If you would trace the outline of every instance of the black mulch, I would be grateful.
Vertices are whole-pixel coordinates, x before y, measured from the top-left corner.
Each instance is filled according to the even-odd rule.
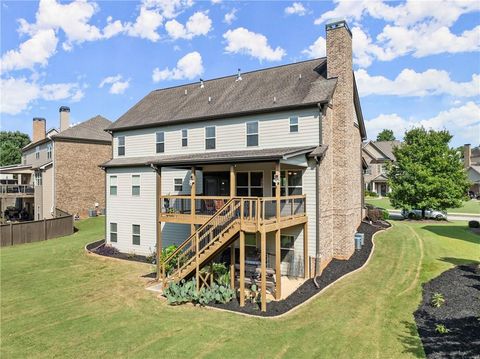
[[[419,334],[423,344],[424,350],[428,358],[480,358],[480,273],[475,270],[475,265],[461,265],[443,273],[423,286],[423,300],[414,315]],[[446,303],[438,309],[431,305],[432,295],[437,292],[443,294]],[[442,324],[451,332],[444,334],[436,333],[436,324]]]
[[[103,256],[132,261],[144,263],[153,263],[146,256],[138,255],[134,255],[120,252],[115,248],[110,246],[106,246],[103,239],[98,241],[91,243],[86,247],[89,251]]]
[[[209,304],[209,306],[264,317],[273,317],[287,312],[310,298],[327,286],[346,274],[361,267],[367,261],[372,249],[372,237],[375,232],[389,227],[391,225],[386,222],[380,222],[372,225],[362,222],[357,231],[365,234],[364,241],[364,245],[361,250],[356,250],[349,260],[341,260],[333,259],[323,271],[321,276],[317,277],[318,289],[315,285],[313,279],[308,280],[303,284],[293,293],[284,300],[267,303],[267,312],[261,312],[259,304],[246,302],[244,308],[240,307],[238,299],[235,299],[228,303],[224,304]]]

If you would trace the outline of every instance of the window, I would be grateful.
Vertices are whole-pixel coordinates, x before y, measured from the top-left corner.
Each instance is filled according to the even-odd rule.
[[[280,238],[281,260],[284,261],[290,262],[293,260],[294,254],[294,236],[290,235],[284,235],[282,234]]]
[[[253,121],[255,122],[247,122],[246,125],[246,135],[247,147],[254,146],[258,146],[259,142],[258,129],[258,121]]]
[[[140,196],[140,175],[132,175],[132,196]]]
[[[38,159],[40,158],[40,146],[36,146],[35,151],[35,158]]]
[[[163,153],[165,150],[165,135],[163,131],[161,132],[156,132],[156,153]]]
[[[47,146],[47,159],[51,159],[52,157],[52,145],[50,142]]]
[[[118,142],[117,150],[118,156],[124,156],[125,154],[125,136],[120,136],[117,138]]]
[[[117,242],[117,223],[110,223],[110,242]]]
[[[215,149],[216,147],[216,130],[215,126],[207,126],[209,127],[205,127],[205,148],[208,149]]]
[[[387,166],[386,164],[382,164],[381,166],[380,164],[380,172],[381,174],[385,174],[387,171]]]
[[[257,239],[255,234],[251,233],[245,233],[245,254],[247,258],[256,258],[257,256]]]
[[[236,188],[237,196],[254,196],[263,197],[263,172],[237,172],[236,177],[236,183],[237,187]]]
[[[371,174],[371,167],[369,164],[365,170],[364,169],[364,174]]]
[[[289,195],[302,195],[302,171],[296,170],[289,170],[287,171],[281,171],[281,175],[280,182],[281,191],[280,196],[285,196],[287,192]],[[272,194],[276,196],[274,179],[275,175],[275,170],[272,173]]]
[[[187,147],[188,145],[188,131],[187,129],[183,129],[182,132],[182,147]]]
[[[140,225],[134,224],[132,226],[132,243],[135,245],[140,245]]]
[[[26,161],[27,161],[26,155],[24,155],[22,156],[23,160],[23,164],[26,165]]]
[[[110,195],[115,196],[117,195],[117,176],[110,176]]]
[[[41,186],[42,184],[42,173],[40,171],[36,171],[34,175],[35,181],[35,185],[37,186]]]
[[[183,179],[181,178],[175,178],[174,181],[174,191],[178,192],[182,192],[183,188]]]
[[[298,124],[298,117],[296,116],[292,116],[294,117],[290,117],[290,131],[291,133],[298,132],[299,129]]]

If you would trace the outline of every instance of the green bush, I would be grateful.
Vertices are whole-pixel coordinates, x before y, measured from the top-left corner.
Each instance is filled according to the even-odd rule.
[[[365,195],[368,197],[378,197],[378,194],[375,192],[367,190],[365,190]]]
[[[388,210],[383,210],[381,211],[382,213],[382,219],[384,220],[388,220],[390,216]]]
[[[444,326],[446,325],[440,324],[436,324],[436,326],[435,331],[440,334],[446,334],[450,332],[450,330],[449,329]]]
[[[441,293],[435,292],[432,296],[431,305],[437,308],[438,308],[442,306],[445,302],[445,298],[444,297]]]
[[[171,245],[161,250],[160,263],[163,264],[168,257],[177,249],[177,245]],[[174,269],[174,265],[175,265],[177,261],[176,259],[177,256],[171,260],[166,264],[165,269],[166,275],[170,274]]]
[[[205,287],[201,288],[197,293],[196,288],[196,283],[195,279],[187,281],[183,280],[179,283],[172,283],[165,289],[163,293],[170,305],[177,305],[189,302],[191,302],[195,304],[204,305],[208,304],[212,302],[225,304],[231,301],[235,295],[235,291],[228,286],[219,285],[215,283],[209,288]]]

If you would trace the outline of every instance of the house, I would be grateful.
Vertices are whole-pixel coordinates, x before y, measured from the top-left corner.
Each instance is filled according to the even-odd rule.
[[[469,190],[470,194],[476,197],[480,195],[480,145],[472,149],[470,144],[464,144],[464,167],[467,172],[468,177],[472,185]]]
[[[102,165],[107,174],[107,243],[122,252],[149,255],[173,244],[179,246],[175,254],[158,264],[157,277],[167,285],[168,281],[197,276],[197,286],[206,281],[199,269],[224,252],[229,253],[233,286],[238,283],[241,294],[249,280],[245,273],[249,268],[260,276],[263,310],[266,304],[266,288],[269,277],[274,284],[271,290],[277,299],[281,298],[282,275],[305,278],[319,273],[333,258],[348,259],[354,253],[354,235],[362,218],[362,142],[366,136],[352,65],[352,35],[345,20],[326,25],[327,57],[264,69],[153,91],[130,109],[107,129],[113,136],[113,158]],[[172,265],[172,272],[165,268]]]
[[[390,191],[386,174],[386,170],[387,164],[396,161],[395,157],[393,153],[393,149],[402,143],[399,141],[367,141],[362,147],[362,156],[366,166],[364,173],[364,181],[365,189],[378,195],[383,196],[387,195]]]
[[[88,215],[88,210],[97,207],[99,210],[105,208],[105,181],[104,172],[97,166],[111,158],[111,136],[103,130],[112,123],[101,116],[97,116],[74,126],[70,126],[70,108],[63,106],[59,108],[60,118],[60,130],[52,129],[46,132],[46,120],[42,118],[34,118],[32,142],[22,149],[22,164],[0,168],[0,173],[21,176],[21,181],[17,182],[19,186],[10,190],[2,197],[11,197],[16,202],[15,206],[19,209],[24,209],[29,215],[29,219],[55,218],[57,210],[84,217]]]

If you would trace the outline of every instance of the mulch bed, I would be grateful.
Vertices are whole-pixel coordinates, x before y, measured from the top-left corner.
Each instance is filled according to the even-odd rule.
[[[86,249],[96,254],[108,257],[126,260],[137,262],[146,263],[153,264],[146,256],[138,255],[133,255],[125,253],[120,252],[115,248],[110,246],[106,246],[103,239],[98,241],[91,243],[87,245]]]
[[[245,303],[244,308],[240,307],[238,299],[235,299],[228,303],[224,304],[209,304],[209,306],[227,310],[239,312],[257,316],[268,317],[273,317],[285,313],[304,302],[319,292],[324,288],[337,280],[343,276],[361,267],[367,261],[372,249],[372,238],[373,234],[379,231],[390,227],[390,224],[386,222],[379,222],[373,225],[362,222],[357,231],[364,234],[364,245],[361,250],[356,250],[349,260],[341,260],[333,259],[323,271],[321,276],[317,277],[318,289],[315,285],[313,279],[309,279],[294,292],[284,300],[274,301],[267,303],[267,312],[261,312],[260,307],[258,303]]]
[[[443,273],[423,286],[423,300],[414,315],[419,334],[423,344],[424,350],[428,358],[480,358],[480,272],[476,271],[475,265],[461,265]],[[432,295],[439,292],[445,297],[445,303],[437,309],[431,305]],[[436,333],[436,324],[442,324],[451,332],[444,334]]]

